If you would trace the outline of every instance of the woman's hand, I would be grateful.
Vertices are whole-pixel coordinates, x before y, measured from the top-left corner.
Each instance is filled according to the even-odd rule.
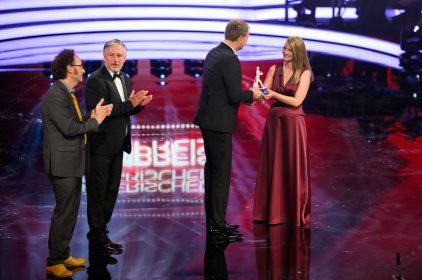
[[[278,93],[270,89],[266,89],[268,90],[268,94],[264,96],[266,97],[265,98],[266,100],[271,99],[275,99],[275,98],[278,94]]]

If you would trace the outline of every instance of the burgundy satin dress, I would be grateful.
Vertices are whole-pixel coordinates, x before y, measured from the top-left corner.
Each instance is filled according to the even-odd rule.
[[[311,210],[310,197],[310,179],[306,125],[302,105],[295,107],[277,101],[272,104],[266,120],[260,151],[260,161],[257,176],[253,215],[253,221],[264,221],[270,224],[290,223],[299,226],[309,223]],[[297,85],[292,83],[292,78],[283,85],[283,64],[276,65],[271,90],[293,97],[297,89]]]

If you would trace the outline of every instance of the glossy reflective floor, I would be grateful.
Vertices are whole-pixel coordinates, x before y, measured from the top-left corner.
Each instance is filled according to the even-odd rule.
[[[269,104],[262,103],[240,108],[238,128],[234,137],[232,184],[227,221],[240,224],[245,237],[243,242],[230,244],[227,248],[206,246],[203,201],[203,144],[199,130],[191,125],[200,89],[200,81],[183,73],[183,61],[173,60],[173,74],[168,77],[166,86],[158,86],[158,79],[149,74],[149,61],[138,61],[138,73],[133,79],[135,89],[147,88],[154,96],[152,103],[134,119],[133,154],[126,156],[118,201],[110,227],[110,238],[125,245],[123,254],[116,256],[117,264],[104,265],[100,260],[90,260],[86,270],[74,274],[73,279],[338,279],[390,279],[399,273],[406,279],[422,279],[422,142],[420,117],[413,101],[399,93],[376,92],[369,90],[356,93],[312,90],[305,104],[310,150],[312,189],[312,224],[308,229],[281,225],[268,227],[264,224],[252,224],[251,217],[257,161],[261,135]],[[5,72],[0,74],[1,125],[0,214],[0,279],[46,279],[45,271],[49,222],[54,202],[51,186],[42,169],[40,101],[50,82],[39,70]],[[86,198],[83,194],[77,225],[71,245],[71,254],[80,257],[88,257]],[[257,64],[266,71],[273,61],[243,63],[244,86],[249,87]],[[400,272],[397,266],[397,252],[401,261]],[[83,93],[79,92],[79,100],[83,104]]]

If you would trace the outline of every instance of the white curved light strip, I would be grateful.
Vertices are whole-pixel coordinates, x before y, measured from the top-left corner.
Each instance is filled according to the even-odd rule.
[[[104,43],[112,38],[118,38],[126,43],[129,49],[128,52],[130,52],[132,41],[140,42],[141,41],[157,41],[163,43],[163,41],[169,44],[182,41],[195,42],[218,42],[222,40],[224,35],[219,33],[185,32],[181,31],[177,32],[161,32],[140,31],[136,32],[104,32],[91,34],[87,33],[77,34],[69,34],[49,36],[41,38],[27,38],[4,42],[0,43],[2,52],[7,52],[25,50],[30,50],[39,47],[60,47],[64,48],[70,45],[93,45],[97,44],[98,48],[96,50],[102,50]],[[0,59],[4,56],[0,51]]]
[[[75,23],[46,24],[41,26],[23,27],[4,29],[0,34],[0,40],[6,40],[13,38],[61,34],[64,30],[69,33],[100,32],[114,30],[118,33],[119,30],[131,31],[137,31],[141,30],[148,31],[183,31],[206,32],[212,32],[221,33],[227,22],[203,21],[161,20],[135,20],[131,21],[123,20],[117,20],[108,22],[95,22],[95,24]],[[280,37],[296,35],[309,40],[315,40],[358,47],[397,56],[402,52],[398,44],[382,40],[360,35],[350,34],[333,31],[293,26],[289,26],[255,23],[251,23],[250,34],[264,35]],[[0,43],[0,53],[2,48]]]
[[[87,21],[91,20],[114,19],[141,19],[156,18],[173,19],[177,18],[182,19],[205,19],[226,20],[234,18],[242,18],[247,21],[254,20],[260,11],[254,10],[247,10],[224,8],[204,8],[182,7],[96,7],[92,8],[79,8],[55,10],[47,10],[11,13],[3,14],[0,18],[0,25],[11,24],[23,24],[29,22],[36,22],[38,26],[42,22],[70,20],[82,20]],[[282,15],[280,9],[267,9],[267,18],[261,16],[259,19],[274,19],[274,14]]]
[[[363,36],[348,34],[325,30],[310,29],[302,27],[284,26],[278,23],[272,24],[253,23],[260,20],[280,20],[284,18],[285,0],[198,0],[193,3],[189,0],[118,0],[75,0],[71,1],[57,0],[31,1],[27,0],[3,0],[0,8],[3,12],[0,18],[0,59],[0,65],[17,65],[25,63],[37,63],[50,60],[62,47],[75,48],[83,59],[102,59],[102,43],[116,37],[126,42],[134,59],[151,58],[203,58],[209,49],[220,42],[228,18],[241,18],[250,22],[251,30],[250,44],[239,55],[243,60],[276,59],[280,57],[280,47],[287,36],[298,35],[305,39],[309,50],[343,56],[343,55],[396,67],[398,63],[397,56],[402,52],[397,44]],[[316,11],[316,17],[331,17],[333,9],[319,7]],[[343,12],[344,17],[355,16],[355,8],[347,8]],[[289,9],[289,16],[293,18],[297,15],[293,9]],[[9,25],[21,25],[21,27],[1,28]],[[37,24],[27,26],[33,21]],[[175,20],[182,17],[186,20]]]
[[[28,57],[49,54],[55,55],[62,49],[66,48],[73,49],[77,52],[90,53],[95,54],[95,57],[90,57],[89,60],[96,60],[94,59],[103,60],[102,53],[104,42],[103,40],[102,42],[86,44],[68,44],[60,46],[46,46],[20,50],[10,51],[0,56],[0,62],[6,59],[19,59],[23,57]],[[141,51],[170,51],[170,52],[174,51],[178,52],[183,50],[196,52],[201,51],[207,52],[212,48],[216,46],[216,43],[191,41],[185,41],[175,42],[165,44],[161,41],[156,41],[141,40],[128,43],[125,43],[128,48],[128,60],[133,54],[134,50]],[[204,38],[204,34],[198,34],[199,36]],[[261,46],[257,51],[263,49]]]
[[[30,22],[36,22],[38,26],[41,22],[72,20],[70,21],[82,20],[87,21],[91,20],[116,19],[135,19],[150,18],[179,19],[201,19],[228,20],[234,18],[241,18],[247,21],[276,20],[285,20],[285,9],[277,7],[254,10],[247,10],[218,7],[220,8],[182,7],[94,7],[92,8],[81,8],[49,10],[25,11],[2,14],[0,18],[0,25],[24,24]],[[331,8],[316,8],[316,18],[332,18],[332,12]],[[347,9],[343,15],[343,18],[357,18],[356,9]],[[289,18],[294,18],[298,15],[295,10],[291,8],[289,10]]]
[[[394,43],[387,41],[366,36],[346,33],[342,32],[294,26],[286,26],[265,24],[255,23],[251,23],[251,33],[254,34],[276,36],[299,36],[304,39],[328,42],[336,44],[348,45],[368,49],[375,51],[381,52],[395,56],[397,56],[402,53],[399,44]]]
[[[179,59],[183,58],[190,59],[203,59],[209,50],[220,42],[222,38],[222,34],[216,34],[176,32],[125,32],[117,35],[121,40],[125,41],[128,48],[128,59]],[[27,48],[19,50],[10,49],[6,52],[0,53],[0,66],[38,63],[52,60],[55,55],[63,48],[74,48],[83,60],[102,60],[102,49],[105,41],[115,37],[116,33],[99,34],[63,35],[47,37],[41,40],[35,38],[19,40],[19,44],[26,46]],[[394,68],[399,68],[397,57],[351,46],[344,46],[326,42],[306,41],[308,51],[347,57],[383,65]],[[247,61],[281,59],[281,47],[287,38],[281,37],[258,35],[250,37],[248,45],[238,53],[241,60]],[[162,38],[166,38],[166,42],[163,44]],[[88,39],[90,43],[85,43]],[[42,41],[43,45],[39,45]]]
[[[374,52],[369,50],[361,49],[350,46],[340,46],[331,44],[324,42],[317,42],[311,41],[306,43],[307,49],[323,53],[364,61],[382,65],[393,68],[398,69],[400,68],[399,63],[399,59],[396,57],[394,57],[380,53]]]
[[[286,1],[284,0],[229,0],[231,1],[223,0],[194,0],[196,1],[188,0],[153,0],[149,1],[145,0],[121,0],[117,1],[113,0],[74,0],[70,1],[62,0],[36,0],[38,1],[30,0],[2,0],[0,10],[17,9],[31,8],[35,7],[40,8],[45,8],[61,6],[90,6],[117,5],[165,5],[188,6],[212,6],[235,7],[259,7],[271,5],[284,5]]]

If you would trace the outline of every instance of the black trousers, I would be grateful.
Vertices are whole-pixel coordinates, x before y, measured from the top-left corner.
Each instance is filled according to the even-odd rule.
[[[63,264],[64,260],[68,258],[70,254],[69,244],[73,234],[79,209],[81,194],[82,178],[78,177],[72,178],[50,176],[50,180],[52,181],[56,204],[52,214],[48,242],[49,255],[47,261],[48,266],[59,264]]]
[[[222,227],[226,225],[226,221],[225,219],[227,208],[231,176],[232,150],[232,134],[212,131],[201,128],[202,138],[203,136],[206,157],[205,170],[204,168],[205,182],[205,203],[206,221],[207,227],[212,226]]]
[[[90,159],[90,166],[89,173],[87,176],[87,183],[86,187],[87,193],[87,210],[88,222],[90,230],[87,236],[90,242],[90,246],[103,243],[109,241],[107,225],[110,222],[116,201],[120,185],[123,157],[123,152],[121,152],[115,156],[111,156],[95,154],[91,154]]]

